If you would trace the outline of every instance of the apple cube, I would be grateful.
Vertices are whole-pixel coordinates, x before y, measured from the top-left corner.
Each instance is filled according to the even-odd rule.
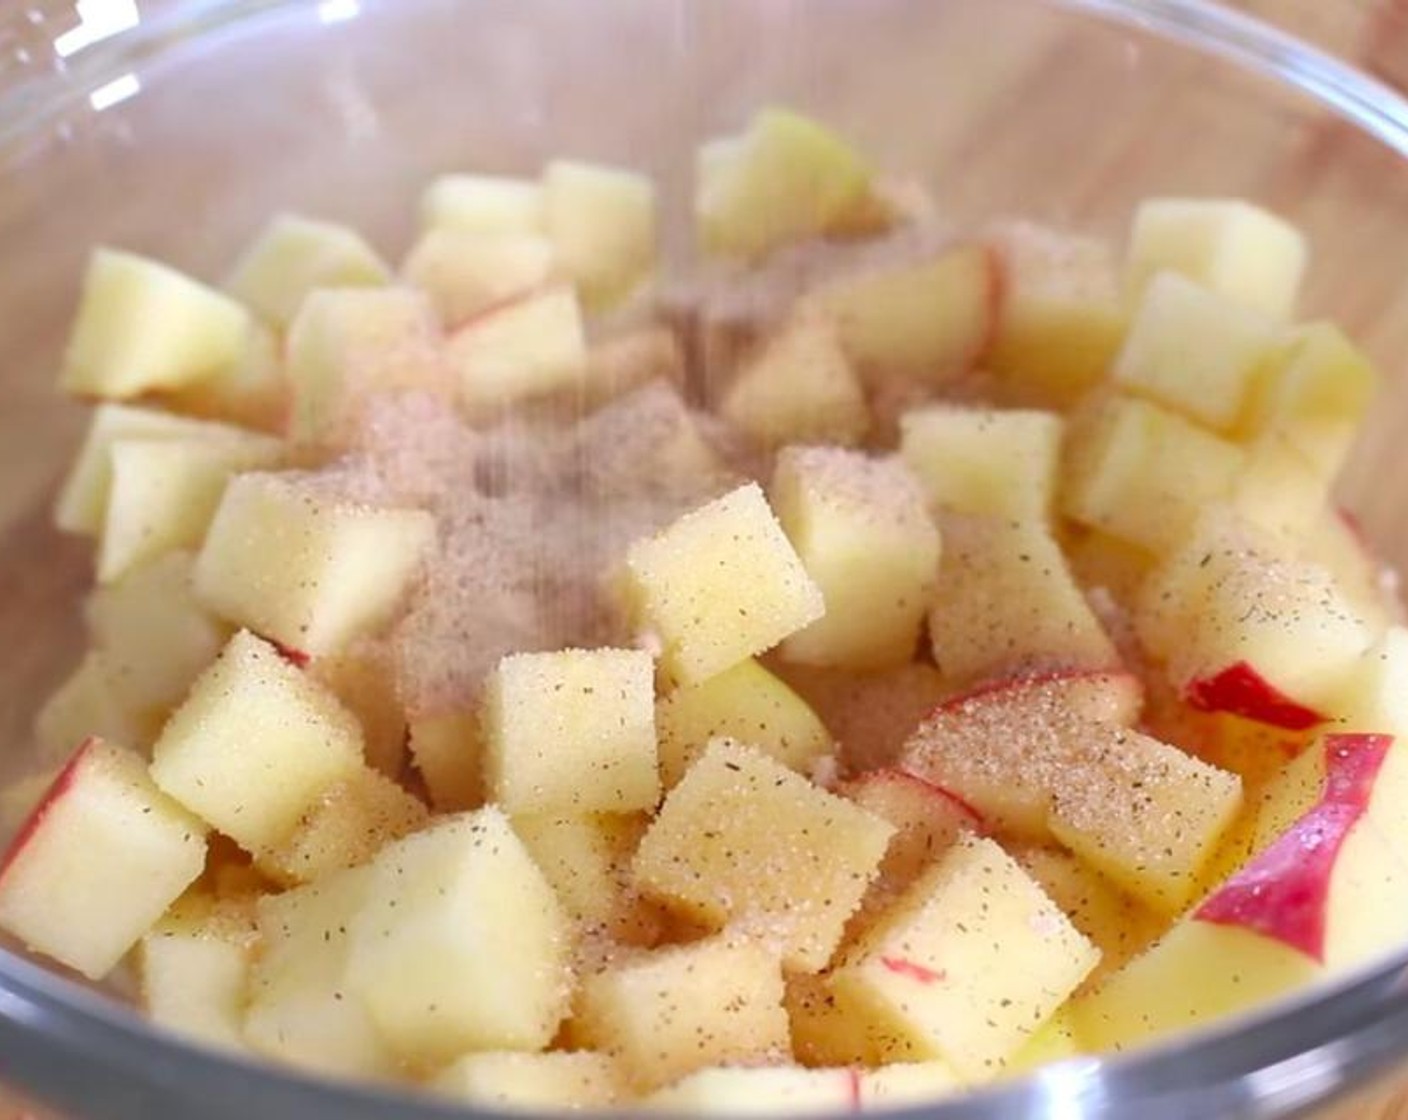
[[[489,798],[510,813],[628,811],[654,808],[660,793],[654,722],[654,665],[649,653],[639,650],[599,649],[517,654],[503,658],[486,680],[482,712],[485,782]]]
[[[860,442],[871,422],[862,386],[840,342],[837,326],[827,317],[800,314],[788,320],[745,361],[719,402],[719,414],[761,447],[771,449],[790,443],[825,443],[849,446]]]
[[[1301,543],[1300,552],[1302,558],[1327,570],[1343,594],[1369,626],[1377,632],[1405,620],[1404,605],[1399,601],[1397,575],[1370,548],[1362,531],[1353,517],[1341,509],[1326,508]]]
[[[196,680],[183,704],[172,714],[153,748],[152,777],[165,792],[254,854],[287,841],[306,811],[336,782],[354,777],[362,767],[360,730],[353,719],[324,688],[286,661],[274,647],[244,630],[232,638],[215,662]]]
[[[278,883],[296,884],[316,881],[331,873],[367,862],[385,845],[419,829],[427,823],[428,814],[424,804],[392,780],[369,768],[362,769],[328,787],[301,815],[287,839],[259,853],[256,862],[259,870]]]
[[[267,326],[253,323],[243,352],[236,365],[195,383],[158,391],[151,398],[175,412],[244,426],[272,433],[283,433],[287,421],[289,390],[284,368],[282,340]]]
[[[298,442],[336,444],[344,438],[370,394],[396,390],[424,390],[448,396],[452,391],[452,377],[443,348],[439,325],[427,297],[408,288],[334,288],[314,290],[303,300],[289,328],[286,341],[287,373],[291,394],[290,437]]]
[[[725,737],[745,742],[797,772],[808,775],[817,762],[832,755],[833,743],[827,728],[805,700],[755,660],[748,659],[698,684],[681,686],[657,702],[655,716],[661,782],[668,790],[677,784],[714,738]]]
[[[284,330],[293,321],[305,297],[314,289],[331,288],[377,287],[390,282],[389,269],[360,235],[346,226],[292,214],[274,216],[240,258],[226,281],[225,289],[272,326]]]
[[[881,1063],[881,1054],[902,1044],[897,1036],[888,1037],[875,1024],[856,1017],[838,1001],[831,989],[829,973],[789,973],[785,974],[784,1006],[787,1012],[793,1052],[799,1061],[810,1067],[841,1066],[872,1066]]]
[[[1071,423],[1061,483],[1061,512],[1076,521],[1157,553],[1176,546],[1205,506],[1229,496],[1245,459],[1242,449],[1171,412],[1147,402],[1118,396],[1102,401]]]
[[[522,298],[551,280],[558,262],[551,242],[539,235],[530,233],[468,231],[438,227],[426,231],[413,247],[401,267],[403,281],[425,293],[445,326],[452,329],[504,302]]]
[[[174,387],[221,376],[239,363],[250,334],[250,316],[237,302],[167,266],[130,253],[100,247],[90,257],[77,314],[70,336],[59,383],[67,393],[124,400],[154,389]]]
[[[699,1069],[728,1062],[754,1062],[789,1052],[788,1019],[782,1006],[783,980],[777,954],[759,943],[731,940],[725,935],[627,958],[583,979],[576,1024],[595,1048],[615,1056],[636,1088],[647,1092]]]
[[[438,715],[412,717],[408,726],[409,750],[414,766],[425,783],[432,805],[441,813],[477,808],[485,802],[482,759],[483,743],[478,712],[446,712]]]
[[[643,814],[598,813],[567,816],[548,814],[519,815],[513,818],[513,829],[555,892],[569,917],[590,933],[601,933],[622,944],[645,944],[656,931],[658,914],[642,903],[631,879],[631,860],[647,824]]]
[[[94,410],[84,442],[64,483],[55,507],[55,524],[63,531],[96,536],[102,532],[113,479],[111,449],[116,442],[127,440],[169,440],[195,444],[205,443],[233,449],[264,447],[263,438],[237,426],[193,419],[150,408],[104,402]]]
[[[892,766],[905,742],[923,718],[952,693],[952,686],[931,664],[916,662],[879,673],[857,673],[829,668],[797,665],[779,661],[771,667],[819,715],[837,745],[839,761],[846,772],[855,773]]]
[[[90,592],[83,609],[89,633],[109,671],[115,694],[134,711],[164,715],[183,698],[196,676],[212,662],[229,637],[229,629],[208,613],[194,597],[192,556],[184,552],[171,552],[126,573],[120,580]]]
[[[1155,275],[1144,290],[1123,345],[1110,370],[1115,384],[1223,432],[1231,429],[1241,416],[1244,403],[1262,365],[1271,358],[1276,337],[1275,324],[1260,314],[1221,297],[1170,271]]]
[[[538,1050],[547,1047],[566,1012],[569,993],[569,924],[553,891],[499,809],[489,808],[442,819],[433,827],[385,847],[372,863],[367,897],[350,924],[351,948],[345,977],[349,991],[364,1002],[384,1039],[404,1059],[427,1063],[446,1062],[472,1049]]]
[[[1155,562],[1155,558],[1148,550],[1098,530],[1080,530],[1062,542],[1073,575],[1088,594],[1104,590],[1123,608],[1128,609],[1136,600]]]
[[[196,585],[199,598],[218,615],[247,626],[291,649],[314,656],[338,652],[359,634],[374,631],[391,617],[435,540],[435,519],[425,511],[366,507],[333,499],[289,476],[248,473],[235,478],[226,489],[196,562]]]
[[[541,233],[544,223],[542,186],[531,180],[504,176],[453,174],[439,177],[427,187],[420,200],[419,213],[422,232],[437,229],[473,233]]]
[[[586,367],[580,391],[584,408],[594,408],[655,383],[663,383],[674,389],[682,388],[686,379],[685,356],[679,337],[670,327],[652,325],[615,334],[592,342],[587,354]]]
[[[1408,873],[1401,857],[1365,811],[1393,740],[1378,735],[1330,735],[1323,742],[1326,779],[1316,804],[1206,899],[1149,950],[1072,1007],[1083,1042],[1093,1050],[1124,1049],[1161,1035],[1259,1004],[1382,955],[1408,938]]]
[[[751,482],[689,513],[653,537],[635,542],[627,551],[628,587],[643,622],[657,634],[663,646],[662,665],[680,683],[695,684],[767,649],[824,614],[824,592],[813,582],[772,512],[760,487]]]
[[[1061,417],[1047,411],[979,409],[931,406],[906,412],[900,419],[900,454],[935,507],[962,514],[1004,517],[1016,520],[1050,520],[1054,507],[1063,429]]]
[[[893,375],[931,385],[942,384],[974,368],[990,340],[999,302],[999,276],[996,256],[984,246],[970,244],[951,247],[918,262],[865,270],[833,280],[803,299],[804,308],[834,318],[843,347],[866,381]]]
[[[1117,651],[1071,574],[1067,562],[1050,530],[1041,522],[947,518],[944,523],[944,550],[929,614],[928,629],[934,661],[950,682],[967,685],[976,681],[1034,671],[1112,668],[1120,662]]]
[[[717,930],[731,924],[759,932],[781,947],[787,967],[803,972],[823,969],[842,936],[843,928],[876,873],[895,828],[882,819],[814,785],[762,753],[729,740],[716,740],[670,793],[639,846],[634,863],[635,880],[643,891],[683,914]]]
[[[1120,303],[1109,245],[1102,240],[1069,236],[1024,222],[1004,224],[994,231],[994,247],[1001,260],[1003,299],[984,364],[999,376],[1004,396],[1038,408],[1066,409],[1102,380],[1122,342],[1127,316]]]
[[[143,1009],[153,1022],[192,1041],[210,1046],[244,1051],[243,1025],[256,932],[252,916],[197,895],[206,906],[183,907],[180,900],[140,942],[138,958]]]
[[[1118,969],[1160,936],[1168,928],[1168,919],[1154,912],[1072,852],[1057,848],[1027,845],[1010,847],[1010,853],[1050,899],[1069,917],[1073,925],[1101,951],[1100,963],[1083,986],[1087,989]],[[1053,1032],[1069,1041],[1070,1024],[1053,1020],[1047,1025],[1057,1029]],[[1021,1055],[1034,1065],[1039,1055],[1028,1051],[1040,1041],[1034,1038]]]
[[[777,458],[770,490],[777,516],[809,576],[821,590],[826,610],[822,617],[784,639],[780,654],[789,660],[866,669],[886,668],[912,660],[939,567],[940,535],[927,510],[921,486],[905,465],[893,459],[872,459],[859,452],[823,447],[788,447]]]
[[[602,309],[622,301],[653,272],[656,247],[657,200],[653,182],[642,174],[621,169],[559,159],[546,165],[542,178],[543,226],[555,249],[565,275],[575,284],[587,308]]]
[[[644,1103],[652,1111],[685,1113],[691,1115],[772,1116],[778,1117],[850,1111],[858,1106],[857,1071],[837,1068],[824,1069],[793,1066],[718,1066],[697,1070],[673,1084],[650,1095]]]
[[[109,973],[203,869],[206,849],[204,826],[153,784],[143,760],[131,751],[91,737],[77,751],[0,857],[0,928],[34,950],[95,980]]]
[[[1048,838],[1051,793],[1074,772],[1091,729],[1129,727],[1138,716],[1143,692],[1136,677],[1123,672],[1074,672],[1004,680],[945,701],[915,728],[899,756],[900,768],[964,800],[994,831],[1040,841]]]
[[[251,971],[244,1035],[249,1046],[266,1056],[312,1072],[358,1078],[388,1079],[398,1072],[398,1062],[379,1035],[366,1009],[354,996],[344,977],[352,943],[350,925],[369,897],[373,876],[367,867],[337,872],[313,884],[261,898],[256,906],[260,948]]]
[[[97,581],[109,584],[135,567],[171,551],[199,547],[230,478],[242,471],[273,467],[284,452],[281,442],[271,437],[250,435],[246,439],[223,441],[156,439],[118,439],[110,445],[111,482],[97,560]]]
[[[428,1084],[434,1092],[465,1104],[502,1110],[560,1110],[603,1109],[623,1102],[626,1094],[616,1063],[606,1055],[584,1051],[535,1053],[504,1051],[486,1051],[464,1055],[436,1075]]]
[[[896,1062],[865,1070],[854,1071],[858,1085],[859,1106],[863,1111],[925,1105],[960,1092],[964,1084],[947,1062],[933,1059],[919,1062]]]
[[[1247,521],[1288,542],[1298,545],[1307,540],[1323,523],[1330,497],[1332,478],[1326,475],[1283,433],[1272,429],[1248,446],[1244,466],[1231,491],[1229,503],[1235,512]]]
[[[318,657],[307,664],[306,669],[313,678],[328,689],[357,720],[363,732],[365,762],[373,769],[394,780],[399,780],[405,771],[408,746],[408,724],[399,693],[393,651],[383,643],[365,641],[355,643],[337,654]]]
[[[699,152],[694,205],[700,243],[708,253],[747,258],[761,257],[785,244],[830,231],[866,204],[871,174],[857,155],[844,141],[815,122],[790,111],[773,107],[757,112],[744,135],[704,145]]]
[[[1132,730],[1094,727],[1082,735],[1080,766],[1053,786],[1049,822],[1052,836],[1156,912],[1178,914],[1193,897],[1199,883],[1198,875],[1242,808],[1242,784],[1236,775],[1217,769],[1167,744]]]
[[[1127,290],[1136,299],[1158,273],[1170,270],[1223,297],[1278,320],[1291,319],[1308,254],[1304,236],[1286,221],[1267,211],[1243,201],[1229,199],[1157,198],[1144,201],[1136,212],[1129,244],[1126,280]]]
[[[1251,437],[1275,430],[1312,461],[1326,477],[1333,477],[1344,463],[1373,400],[1379,375],[1369,360],[1332,322],[1316,321],[1289,332],[1275,360],[1266,367],[1254,387],[1242,419],[1242,432]]]
[[[165,711],[138,703],[125,687],[126,679],[122,663],[101,650],[89,650],[75,669],[46,700],[35,717],[35,735],[45,761],[65,758],[90,735],[144,752],[160,733]]]
[[[838,998],[858,1016],[885,1024],[903,1039],[905,1052],[887,1056],[894,1060],[938,1058],[948,1062],[959,1076],[970,1081],[990,1078],[1061,1005],[1098,963],[1099,954],[1011,857],[990,839],[961,839],[939,863],[917,881],[884,919],[847,952],[831,980]]]
[[[586,345],[580,305],[571,287],[547,287],[507,303],[493,307],[458,328],[447,340],[446,354],[457,379],[461,401],[472,411],[499,409],[521,401],[576,387],[583,383],[586,367]]]

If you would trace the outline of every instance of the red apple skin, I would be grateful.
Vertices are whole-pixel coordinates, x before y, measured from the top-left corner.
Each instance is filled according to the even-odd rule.
[[[851,1067],[846,1070],[848,1077],[848,1100],[851,1111],[860,1111],[862,1107],[862,1089],[861,1070]]]
[[[1246,661],[1239,661],[1222,669],[1210,676],[1194,679],[1184,689],[1184,699],[1192,707],[1201,711],[1230,713],[1251,720],[1292,731],[1305,731],[1326,721],[1324,715],[1291,699],[1269,682]]]
[[[82,742],[70,759],[57,775],[33,810],[17,832],[9,847],[0,859],[0,881],[4,878],[14,861],[26,846],[43,823],[49,811],[69,790],[89,753],[100,741],[97,737],[91,736]]]
[[[1207,899],[1193,914],[1195,920],[1246,928],[1283,943],[1323,964],[1329,884],[1337,857],[1347,835],[1366,811],[1377,775],[1394,737],[1375,734],[1334,734],[1325,737],[1326,779],[1320,801]]]
[[[891,768],[884,768],[866,772],[843,783],[839,791],[845,793],[869,784],[885,784],[910,785],[926,795],[939,798],[969,818],[967,826],[975,832],[983,832],[985,823],[982,815],[959,795],[944,787],[907,771]]]
[[[278,654],[287,662],[297,668],[304,669],[311,663],[312,657],[310,653],[286,645],[272,638],[265,638],[275,649]]]

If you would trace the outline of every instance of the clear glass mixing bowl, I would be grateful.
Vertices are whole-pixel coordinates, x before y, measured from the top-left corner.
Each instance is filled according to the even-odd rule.
[[[47,506],[78,434],[82,414],[52,393],[53,373],[86,251],[97,241],[128,246],[213,278],[268,213],[286,207],[349,222],[368,231],[394,259],[407,242],[418,185],[448,168],[532,173],[546,156],[567,154],[637,165],[660,176],[671,213],[670,256],[687,267],[686,202],[692,151],[700,138],[737,126],[760,101],[789,102],[837,124],[889,169],[922,177],[957,222],[1013,213],[1113,237],[1141,196],[1169,192],[1244,195],[1276,207],[1307,230],[1315,247],[1307,310],[1339,318],[1384,365],[1388,387],[1343,493],[1387,557],[1408,567],[1408,382],[1400,375],[1408,337],[1408,106],[1383,87],[1294,41],[1193,0],[191,0],[85,0],[34,5],[10,0],[0,8],[0,737],[0,778],[24,768],[33,709],[75,658],[80,638],[75,596],[88,574],[85,551],[50,530]],[[1408,1072],[1408,1001],[1396,982],[1407,954],[1345,984],[1210,1033],[1122,1060],[1081,1059],[919,1114],[939,1119],[1297,1117],[1329,1106],[1368,1120]],[[77,1117],[308,1120],[451,1116],[433,1103],[325,1084],[197,1052],[150,1031],[125,1008],[0,950],[0,1079]]]

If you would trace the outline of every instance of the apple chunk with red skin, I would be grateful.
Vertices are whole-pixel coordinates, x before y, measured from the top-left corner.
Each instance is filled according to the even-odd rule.
[[[205,826],[155,787],[140,756],[128,750],[91,737],[80,747],[23,826],[0,862],[0,927],[31,947],[94,980],[107,974],[200,873],[206,860]]]
[[[1123,1049],[1147,1038],[1245,1009],[1372,959],[1402,942],[1408,932],[1408,867],[1368,808],[1391,751],[1405,749],[1389,736],[1373,734],[1330,734],[1311,750],[1324,752],[1325,781],[1318,801],[1147,951],[1074,1006],[1081,1038],[1091,1049]]]

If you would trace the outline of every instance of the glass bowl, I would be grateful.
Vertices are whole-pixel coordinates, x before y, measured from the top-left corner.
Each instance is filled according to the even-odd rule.
[[[889,169],[923,179],[959,224],[1010,214],[1117,237],[1137,200],[1154,193],[1241,195],[1275,207],[1306,230],[1314,246],[1305,310],[1338,319],[1382,363],[1385,393],[1341,494],[1387,559],[1408,566],[1408,413],[1401,357],[1408,348],[1408,106],[1386,88],[1288,37],[1196,0],[189,0],[83,0],[79,3],[6,4],[0,22],[0,599],[0,779],[25,769],[34,708],[75,659],[81,639],[76,598],[88,575],[85,550],[51,530],[48,505],[80,431],[82,412],[53,393],[54,372],[86,252],[96,241],[122,245],[214,278],[267,215],[285,207],[355,224],[394,259],[407,244],[417,189],[434,173],[457,168],[533,173],[546,157],[565,154],[635,165],[659,176],[667,206],[667,252],[676,267],[688,268],[687,187],[696,142],[739,125],[756,104],[781,100],[834,123]],[[1406,953],[1356,977],[1239,1021],[1125,1059],[1081,1058],[916,1114],[940,1118],[1284,1117],[1333,1107],[1354,1118],[1374,1116],[1408,1072],[1408,998],[1398,988]],[[153,1032],[124,1007],[11,953],[0,951],[0,1079],[74,1117],[306,1120],[464,1115],[427,1101],[332,1085],[203,1053]]]

